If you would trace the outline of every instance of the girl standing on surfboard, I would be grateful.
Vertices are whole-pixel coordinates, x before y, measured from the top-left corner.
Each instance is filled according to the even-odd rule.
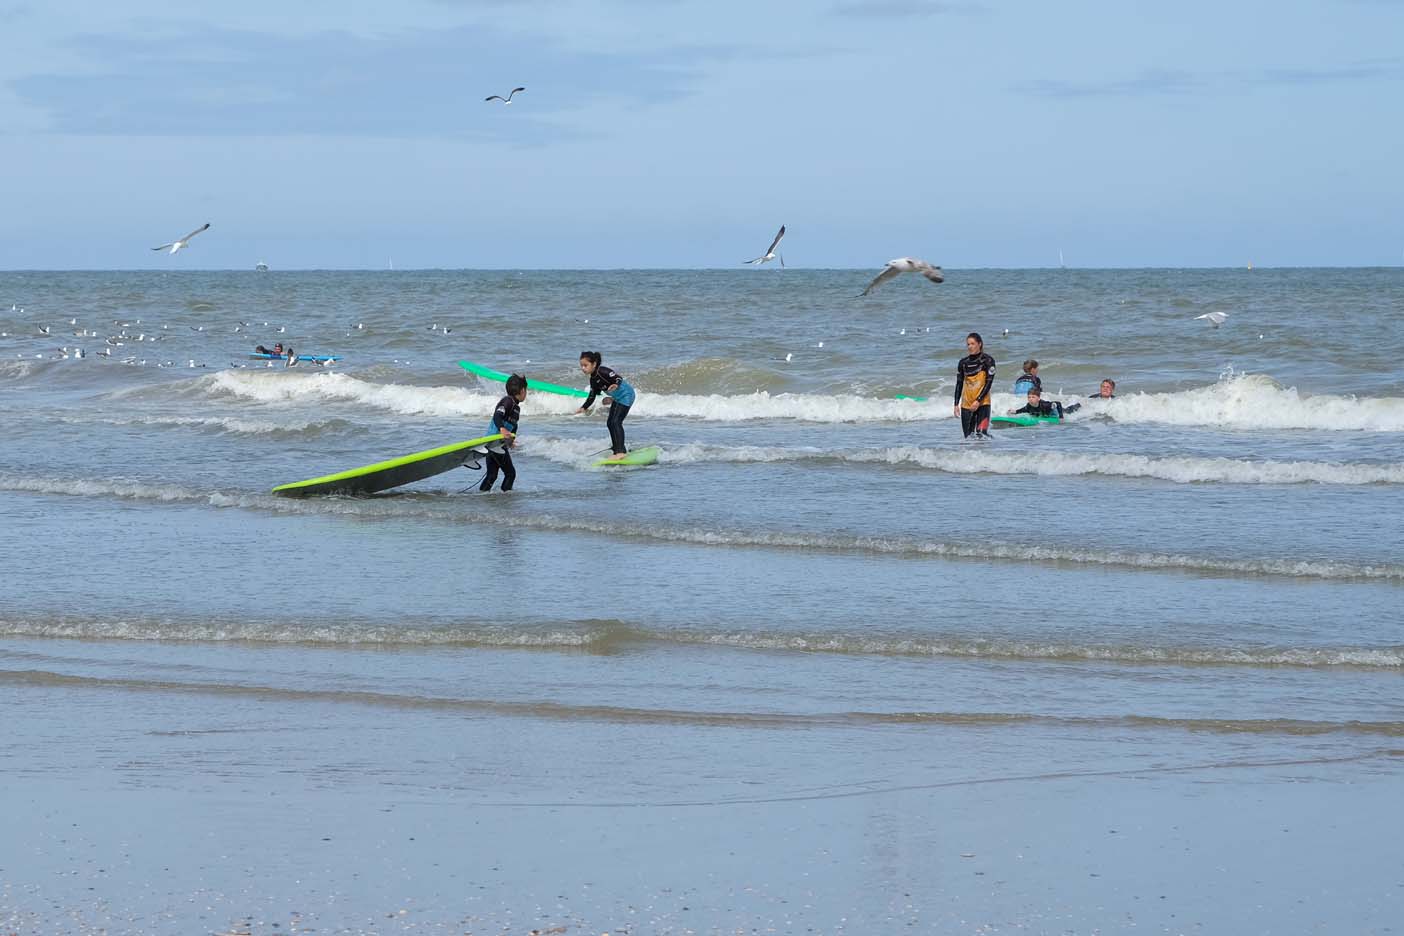
[[[610,410],[607,423],[610,434],[613,454],[610,459],[620,458],[627,454],[623,422],[636,398],[636,391],[620,374],[602,364],[602,355],[596,351],[582,351],[580,357],[580,369],[589,379],[589,395],[576,414],[587,413],[599,394],[603,393],[611,399]]]
[[[958,362],[954,401],[954,414],[961,419],[963,432],[967,439],[974,433],[978,438],[988,438],[989,419],[991,412],[991,395],[995,371],[995,360],[983,350],[983,339],[977,332],[970,332],[965,342],[969,353]]]

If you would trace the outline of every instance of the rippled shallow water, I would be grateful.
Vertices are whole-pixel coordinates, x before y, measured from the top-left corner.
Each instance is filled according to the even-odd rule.
[[[360,800],[533,808],[558,803],[721,810],[687,831],[701,867],[738,842],[770,856],[747,830],[785,821],[773,810],[738,821],[741,803],[793,802],[818,791],[838,836],[879,848],[940,823],[931,798],[902,799],[890,829],[877,831],[824,796],[1019,777],[1102,777],[1059,784],[1085,800],[1095,789],[1188,822],[1206,770],[1233,770],[1228,799],[1309,772],[1306,807],[1369,825],[1343,788],[1398,783],[1404,705],[1404,274],[1397,270],[950,271],[945,285],[898,281],[861,301],[864,272],[0,273],[0,369],[1,682],[11,777],[42,801],[61,779],[92,777],[86,795],[111,798],[125,785],[243,798],[315,776],[363,829],[375,824],[344,804]],[[276,499],[270,487],[480,435],[500,391],[455,366],[461,358],[577,386],[579,350],[597,349],[640,390],[626,425],[631,445],[661,445],[658,466],[618,472],[587,467],[609,440],[600,416],[572,417],[572,400],[533,392],[524,405],[516,492],[477,496],[477,474],[462,469],[376,498]],[[972,328],[999,362],[996,412],[1019,404],[1008,390],[1025,356],[1038,358],[1047,395],[1084,407],[1063,426],[1001,431],[989,444],[963,443],[949,404],[955,362]],[[837,876],[808,920],[829,932],[845,909],[873,922],[892,909],[843,890],[852,868]],[[269,368],[244,357],[256,342],[344,358],[332,367]],[[1353,877],[1383,892],[1399,877],[1387,861]],[[1141,770],[1159,778],[1149,798],[1115,786]],[[1031,925],[1048,907],[1028,895],[1005,909]],[[964,804],[963,822],[1008,810],[997,798]],[[1351,847],[1385,855],[1387,823]],[[1119,380],[1115,401],[1089,400],[1102,376]],[[1376,925],[1370,900],[1354,901],[1357,929]],[[1326,897],[1313,912],[1340,921],[1345,903]],[[1070,927],[1109,923],[1073,906]],[[1193,319],[1208,310],[1231,314],[1223,329]],[[702,842],[711,820],[732,839]],[[227,745],[228,733],[247,731],[258,743]],[[531,892],[525,872],[501,894]],[[1067,887],[1050,857],[1045,880]]]

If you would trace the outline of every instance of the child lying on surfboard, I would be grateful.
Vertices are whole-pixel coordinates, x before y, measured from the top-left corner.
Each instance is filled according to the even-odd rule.
[[[1027,403],[1022,407],[1008,411],[1008,415],[1026,414],[1043,417],[1056,417],[1060,419],[1065,415],[1080,409],[1080,404],[1075,404],[1065,407],[1058,401],[1043,401],[1041,397],[1041,390],[1036,387],[1027,391]]]
[[[604,393],[611,401],[607,423],[610,434],[613,455],[608,460],[624,457],[627,453],[623,423],[636,398],[636,392],[624,377],[602,363],[602,355],[596,351],[583,351],[580,356],[580,370],[590,378],[589,395],[578,410],[577,414],[587,413],[599,394]]]

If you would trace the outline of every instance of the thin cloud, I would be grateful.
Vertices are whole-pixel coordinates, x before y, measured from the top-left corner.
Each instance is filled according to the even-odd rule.
[[[1208,91],[1217,91],[1246,86],[1296,86],[1404,80],[1404,59],[1382,59],[1335,66],[1315,67],[1277,67],[1246,71],[1229,71],[1198,74],[1177,70],[1148,70],[1129,78],[1086,81],[1071,81],[1051,79],[1029,81],[1013,85],[1014,90],[1038,96],[1069,99],[1102,97],[1169,96]]]
[[[1097,81],[1034,80],[1016,85],[1014,89],[1039,96],[1061,98],[1082,98],[1120,96],[1181,95],[1204,88],[1205,84],[1203,80],[1187,72],[1170,70],[1149,70],[1131,78]]]
[[[480,139],[530,143],[583,135],[581,130],[567,130],[569,114],[601,100],[623,101],[637,107],[664,103],[690,95],[700,82],[703,65],[739,52],[719,47],[670,48],[647,53],[589,53],[569,50],[537,38],[480,27],[464,27],[385,38],[364,37],[339,32],[290,37],[229,30],[207,30],[147,38],[84,36],[72,42],[85,61],[101,63],[98,73],[33,75],[11,81],[11,89],[27,103],[47,113],[51,131],[78,135],[245,136],[322,135]],[[483,96],[517,84],[530,87],[530,99],[506,113],[482,107]]]
[[[1348,65],[1325,67],[1274,68],[1264,70],[1248,78],[1258,84],[1271,85],[1298,85],[1327,84],[1377,80],[1398,80],[1404,77],[1404,59],[1381,59],[1364,61]]]
[[[853,2],[840,3],[832,8],[831,12],[839,16],[885,18],[920,18],[941,15],[971,15],[985,12],[986,8],[982,4],[957,2],[938,2],[934,0],[853,0]]]

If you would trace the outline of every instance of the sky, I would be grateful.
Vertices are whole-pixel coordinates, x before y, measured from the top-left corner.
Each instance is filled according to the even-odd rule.
[[[1404,0],[1009,2],[1002,0],[396,0],[188,2],[0,0],[0,269],[248,269],[261,259],[275,269],[731,267],[763,252],[780,224],[788,226],[782,251],[789,267],[872,267],[907,254],[952,268],[1056,266],[1087,267],[1399,265],[1404,262]],[[149,250],[208,222],[213,226],[174,258]],[[509,108],[482,98],[526,85]]]

